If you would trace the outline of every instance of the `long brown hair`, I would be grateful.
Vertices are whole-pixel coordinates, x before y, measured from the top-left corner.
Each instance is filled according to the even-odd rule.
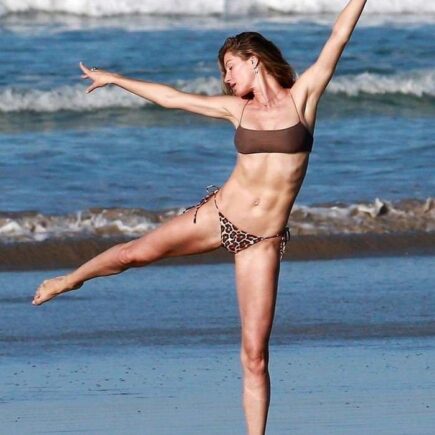
[[[226,71],[224,61],[224,56],[228,50],[233,54],[238,56],[245,60],[253,55],[257,57],[269,74],[271,74],[283,88],[291,88],[296,80],[296,74],[294,70],[284,58],[279,48],[274,43],[267,39],[257,32],[243,32],[234,36],[228,37],[219,51],[218,56],[219,65],[222,76],[222,90],[225,95],[234,95],[231,87],[224,82],[225,75]]]

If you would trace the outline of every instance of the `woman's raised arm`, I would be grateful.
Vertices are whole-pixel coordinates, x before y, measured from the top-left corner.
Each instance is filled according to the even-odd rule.
[[[350,39],[354,29],[363,10],[367,0],[350,0],[346,6],[339,15],[334,25],[330,36],[323,48],[316,62],[311,66],[297,79],[304,83],[308,93],[308,98],[314,99],[317,102],[325,90],[335,71],[337,64],[346,45]]]
[[[168,85],[129,78],[118,74],[99,69],[95,70],[90,69],[80,62],[80,67],[84,74],[80,77],[92,79],[93,83],[86,89],[87,94],[95,89],[110,84],[118,86],[132,93],[148,100],[163,107],[173,109],[179,109],[188,111],[206,116],[230,120],[234,117],[233,113],[237,113],[239,104],[236,97],[223,95],[217,96],[207,96],[188,93],[180,91]]]

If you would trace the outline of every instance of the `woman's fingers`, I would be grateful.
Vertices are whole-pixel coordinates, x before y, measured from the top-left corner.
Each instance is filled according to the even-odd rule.
[[[102,69],[94,70],[90,69],[81,62],[78,63],[84,74],[81,75],[81,78],[89,78],[94,82],[86,89],[86,93],[91,93],[94,89],[105,86],[108,83],[107,78],[108,75],[107,71],[101,70]]]
[[[88,78],[94,81],[94,83],[86,89],[86,93],[89,93],[97,87],[98,86],[94,86],[95,82],[95,79],[92,79],[94,78],[90,77],[89,72],[91,72],[91,70],[85,66],[82,62],[79,62],[79,65],[82,70],[85,73],[81,75],[81,78]]]
[[[101,87],[101,84],[99,84],[95,82],[93,83],[86,89],[86,93],[90,93],[91,92],[95,89]]]
[[[81,62],[79,62],[79,65],[81,69],[81,70],[85,73],[81,75],[81,78],[90,78],[88,74],[88,73],[90,70]]]
[[[39,305],[41,302],[41,292],[45,282],[45,280],[38,288],[35,293],[32,303],[34,305]]]
[[[82,72],[88,73],[86,72],[91,71],[81,62],[79,62],[79,64],[80,68],[84,71]]]
[[[99,68],[94,68],[96,69],[89,68],[86,66],[81,62],[80,61],[79,65],[83,72],[87,75],[89,75],[89,73],[100,73],[104,71]]]

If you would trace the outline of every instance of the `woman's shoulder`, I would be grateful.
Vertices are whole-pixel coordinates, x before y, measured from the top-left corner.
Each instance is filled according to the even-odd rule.
[[[231,114],[230,123],[231,121],[236,128],[240,118],[245,106],[250,99],[250,98],[231,95],[225,95],[225,105],[227,109]]]

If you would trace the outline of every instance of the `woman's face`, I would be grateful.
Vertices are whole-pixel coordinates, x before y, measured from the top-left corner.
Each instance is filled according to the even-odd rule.
[[[225,75],[224,80],[231,88],[235,96],[243,96],[251,92],[255,75],[254,70],[253,58],[245,60],[238,56],[230,52],[226,52],[224,56],[224,61]]]

